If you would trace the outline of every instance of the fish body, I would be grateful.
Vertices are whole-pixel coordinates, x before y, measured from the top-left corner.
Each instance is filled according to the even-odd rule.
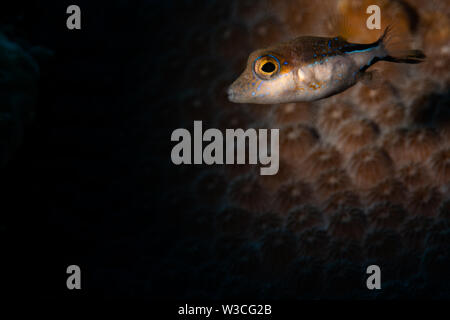
[[[351,43],[340,37],[319,37],[305,36],[261,50],[257,50],[250,55],[245,72],[229,87],[228,96],[230,101],[240,103],[270,104],[319,100],[339,93],[354,85],[361,79],[370,75],[366,70],[376,62],[382,60],[394,62],[417,63],[425,56],[419,51],[408,51],[406,55],[397,58],[392,56],[385,42],[389,29],[387,29],[377,42],[366,44]]]

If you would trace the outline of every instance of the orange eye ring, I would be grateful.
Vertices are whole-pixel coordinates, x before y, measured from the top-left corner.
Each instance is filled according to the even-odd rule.
[[[266,55],[260,57],[255,60],[254,65],[254,70],[257,76],[265,80],[269,80],[275,76],[276,75],[277,75],[280,70],[280,64],[279,60],[275,57],[271,55]]]

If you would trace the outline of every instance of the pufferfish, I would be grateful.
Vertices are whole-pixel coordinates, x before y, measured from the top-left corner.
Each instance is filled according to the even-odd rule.
[[[234,83],[228,88],[228,97],[231,102],[240,103],[270,104],[309,101],[313,101],[329,97],[346,90],[361,80],[370,80],[376,73],[366,70],[378,61],[386,61],[398,63],[417,63],[422,62],[425,56],[421,50],[399,50],[389,44],[391,27],[387,27],[383,34],[376,42],[368,44],[351,43],[340,36],[328,38],[324,37],[303,36],[268,48],[254,51],[249,57],[246,69]]]

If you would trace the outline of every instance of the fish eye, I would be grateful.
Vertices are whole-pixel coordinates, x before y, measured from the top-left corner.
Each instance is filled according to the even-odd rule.
[[[268,62],[266,63],[262,66],[261,70],[267,73],[272,73],[276,69],[275,65],[272,62]]]
[[[265,80],[269,80],[270,79],[277,74],[280,68],[280,65],[278,59],[273,56],[269,55],[264,56],[260,57],[259,58],[255,60],[254,70],[257,75],[261,78]]]

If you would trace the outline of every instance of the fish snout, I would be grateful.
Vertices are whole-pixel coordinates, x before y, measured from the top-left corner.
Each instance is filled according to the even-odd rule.
[[[230,86],[227,91],[228,100],[231,102],[235,102],[235,93],[232,87],[233,86]]]

